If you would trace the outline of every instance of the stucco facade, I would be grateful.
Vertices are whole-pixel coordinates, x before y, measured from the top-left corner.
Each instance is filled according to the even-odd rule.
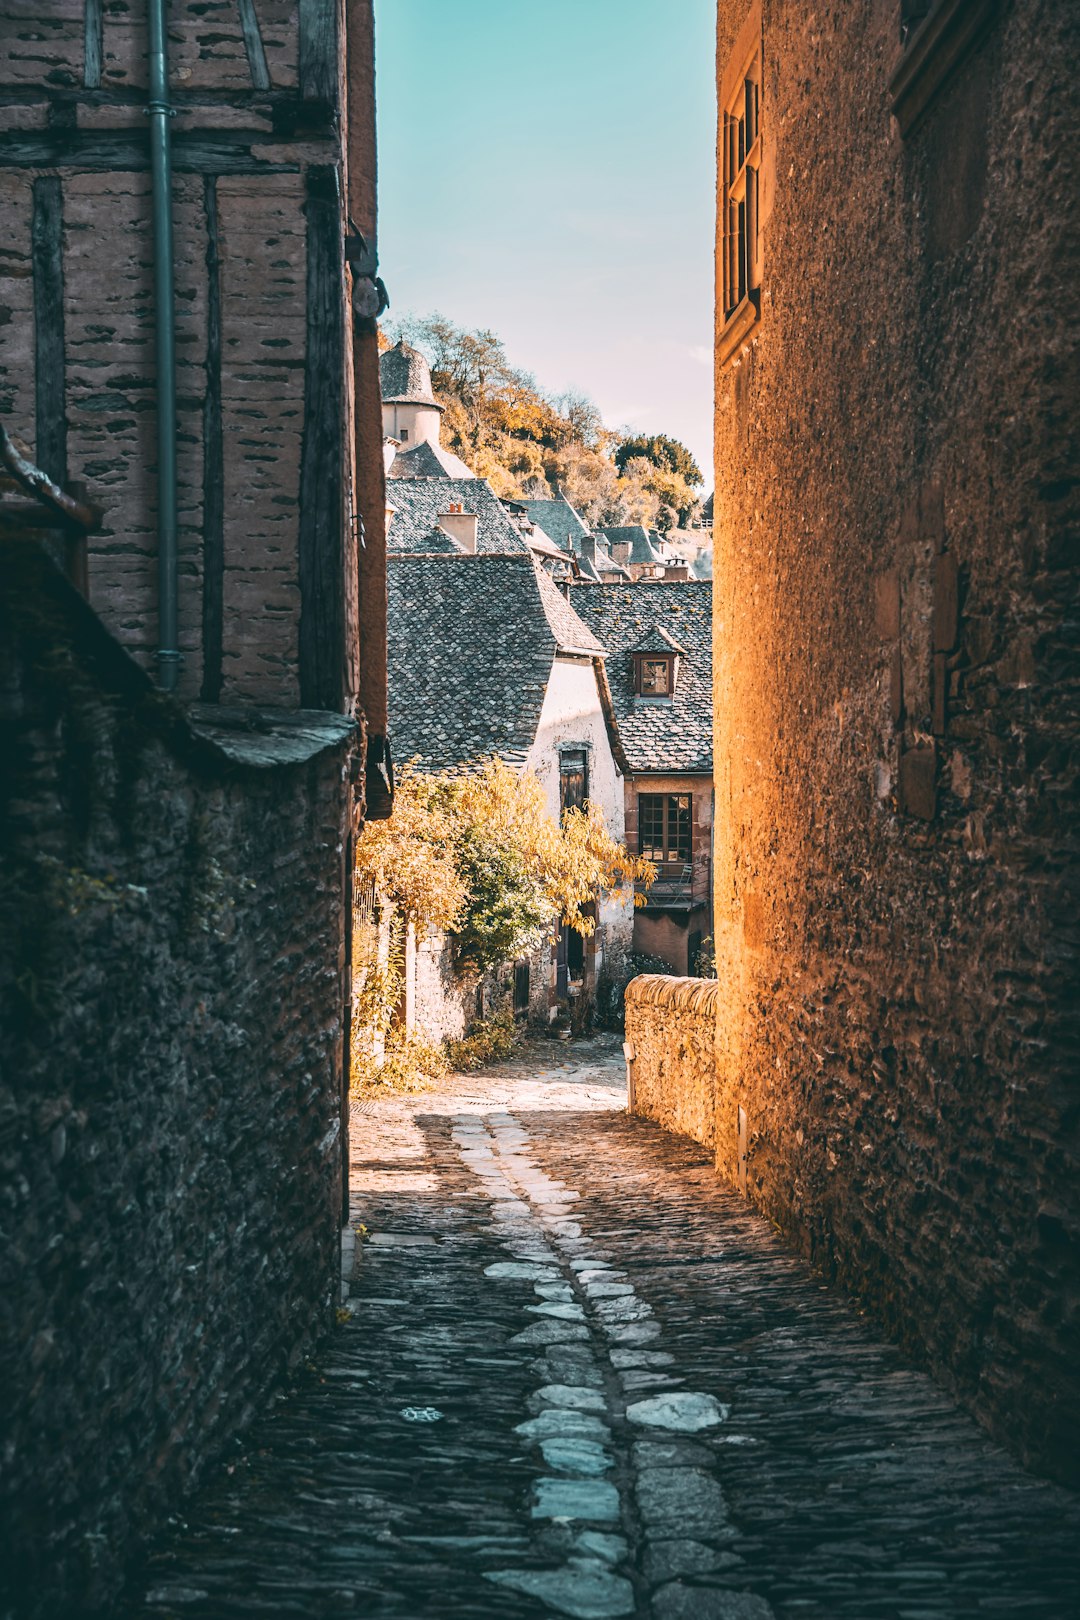
[[[623,782],[613,755],[607,722],[604,715],[593,659],[559,656],[553,661],[536,736],[525,765],[544,786],[549,816],[559,820],[561,759],[565,750],[584,749],[588,760],[587,798],[601,812],[607,832],[621,844],[625,838],[625,814]],[[633,898],[628,886],[599,900],[596,935],[586,943],[585,959],[591,988],[606,956],[629,949],[634,925]]]

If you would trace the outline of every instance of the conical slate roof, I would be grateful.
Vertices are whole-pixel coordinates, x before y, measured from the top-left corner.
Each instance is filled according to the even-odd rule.
[[[380,356],[380,383],[383,403],[400,403],[421,404],[440,410],[445,409],[435,398],[432,391],[429,364],[421,353],[401,340]]]

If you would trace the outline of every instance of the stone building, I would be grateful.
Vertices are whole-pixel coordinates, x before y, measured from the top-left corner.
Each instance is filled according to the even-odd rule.
[[[807,9],[772,1],[720,0],[718,44],[720,104],[715,549],[717,1071],[714,1120],[717,1164],[828,1271],[859,1292],[1007,1443],[1040,1468],[1076,1480],[1080,1443],[1077,1337],[1079,1222],[1075,1124],[1078,887],[1074,797],[1078,726],[1075,448],[1068,435],[1076,363],[1077,8],[1046,1],[943,0]]]
[[[623,779],[626,767],[606,675],[604,647],[520,540],[518,551],[465,553],[451,546],[432,554],[391,552],[389,562],[391,717],[400,759],[424,771],[461,771],[492,755],[537,777],[545,790],[548,814],[557,821],[564,809],[590,801],[600,809],[609,833],[621,843],[624,835]],[[567,928],[522,967],[515,986],[505,973],[492,979],[484,1009],[516,995],[518,1008],[546,1021],[562,1003],[589,1003],[605,952],[626,952],[634,922],[630,891],[600,899],[595,933],[586,940]],[[456,981],[445,939],[436,935],[420,940],[408,964],[410,1014],[430,1038],[459,1037],[475,1017],[474,989]]]
[[[711,905],[713,803],[712,710],[712,601],[709,581],[643,582],[633,585],[582,585],[571,592],[571,604],[605,648],[607,676],[627,769],[623,781],[627,848],[656,865],[657,877],[633,918],[632,951],[661,959],[676,975],[696,974],[702,946],[712,933]]]
[[[0,189],[5,229],[0,265],[0,644],[3,648],[0,930],[0,1155],[5,1237],[0,1264],[4,1466],[0,1480],[0,1611],[62,1615],[108,1603],[132,1548],[193,1482],[332,1317],[347,1140],[351,848],[361,814],[387,812],[384,496],[377,366],[372,15],[367,0],[339,9],[316,0],[215,9],[186,0],[114,8],[93,0],[29,1],[0,17]]]

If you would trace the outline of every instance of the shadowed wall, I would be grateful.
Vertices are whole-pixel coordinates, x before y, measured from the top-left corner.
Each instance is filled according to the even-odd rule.
[[[735,1180],[739,1106],[748,1115],[748,1194],[826,1269],[862,1294],[1003,1438],[1043,1469],[1077,1475],[1077,838],[1076,498],[1066,430],[1076,236],[1066,228],[1076,184],[1076,13],[1050,3],[936,5],[928,26],[942,25],[904,92],[889,81],[916,42],[894,3],[809,10],[765,0],[761,31],[761,314],[717,373],[715,583],[717,1082],[715,1136],[718,1167]],[[717,75],[721,77],[749,8],[721,0]]]

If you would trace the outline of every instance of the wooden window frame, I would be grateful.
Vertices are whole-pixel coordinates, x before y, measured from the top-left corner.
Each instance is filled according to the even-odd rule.
[[[719,166],[717,293],[723,321],[717,336],[718,359],[721,366],[732,359],[761,318],[761,288],[763,276],[762,222],[763,116],[763,54],[760,0],[751,9],[736,41],[721,82],[718,112]]]
[[[656,861],[652,855],[648,856],[661,872],[681,871],[693,863],[694,839],[694,795],[691,791],[679,792],[639,793],[637,799],[638,854],[644,853],[646,840],[644,834],[647,801],[659,801],[662,833],[660,841],[664,852],[662,860]],[[671,853],[671,831],[672,821],[671,800],[687,800],[686,853],[682,853],[676,841],[675,852]]]
[[[574,808],[585,809],[589,802],[590,774],[590,752],[586,745],[566,745],[560,748],[559,757],[560,806],[560,824],[564,821],[568,810]],[[568,788],[569,783],[580,774],[581,781],[580,804],[568,802],[571,798]],[[580,758],[580,768],[577,762]]]
[[[635,695],[659,701],[669,701],[673,698],[675,686],[675,654],[653,653],[635,653]],[[644,690],[644,668],[646,663],[662,663],[667,665],[667,682],[668,688],[666,692],[648,692]]]

